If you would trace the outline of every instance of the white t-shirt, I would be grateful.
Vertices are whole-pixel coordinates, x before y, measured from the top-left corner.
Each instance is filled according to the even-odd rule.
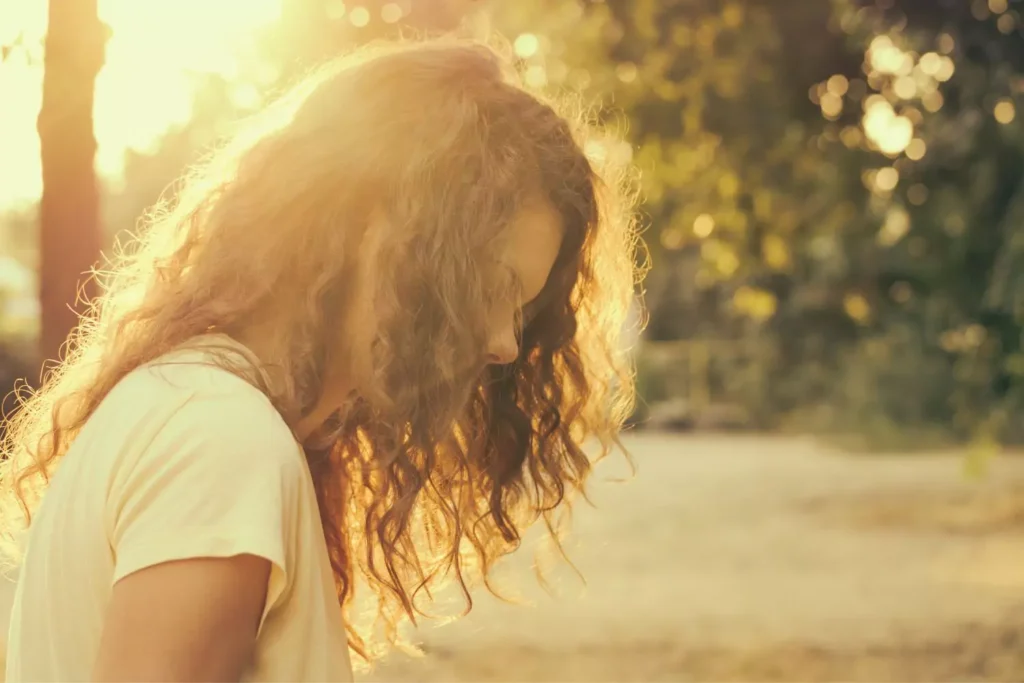
[[[84,681],[91,677],[112,586],[122,577],[149,566],[180,559],[254,554],[272,562],[267,601],[257,640],[254,662],[244,681],[352,681],[352,673],[346,636],[325,543],[313,484],[302,450],[278,412],[259,390],[227,371],[211,365],[201,346],[179,351],[129,374],[112,390],[85,425],[60,464],[32,522],[11,615],[6,668],[6,681]]]

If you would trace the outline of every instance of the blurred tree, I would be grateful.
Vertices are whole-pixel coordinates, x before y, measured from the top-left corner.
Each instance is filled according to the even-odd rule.
[[[1012,0],[896,0],[795,4],[781,0],[681,1],[601,1],[502,5],[495,25],[509,32],[529,78],[577,88],[623,113],[634,155],[642,170],[656,266],[649,281],[650,339],[707,339],[739,342],[748,349],[748,363],[717,362],[723,381],[767,425],[795,414],[819,427],[915,434],[933,429],[964,438],[1002,414],[1003,424],[1021,423],[1004,416],[1024,365],[1019,349],[1024,238],[1012,238],[1024,214],[1021,186],[1020,127],[1012,125],[1022,86],[1020,17]]]
[[[830,97],[828,81],[817,86],[823,113],[836,122],[839,137],[870,154],[863,177],[873,196],[868,209],[878,220],[878,231],[849,231],[860,246],[856,271],[872,276],[864,281],[868,290],[871,325],[853,363],[876,418],[899,428],[930,423],[961,439],[981,434],[1021,441],[1019,384],[1016,380],[1022,330],[1016,276],[1024,173],[1024,142],[1016,116],[1024,75],[1024,46],[1019,15],[1008,1],[938,2],[907,0],[885,3],[836,1],[835,19],[865,58],[857,87]]]
[[[44,360],[57,358],[61,346],[77,322],[75,307],[83,277],[99,260],[101,245],[97,183],[94,165],[96,146],[92,119],[94,83],[103,62],[105,31],[97,15],[97,0],[50,0],[44,60],[43,101],[38,121],[43,175],[43,191],[40,206],[40,280],[41,320],[40,356]]]
[[[642,170],[649,243],[654,250],[655,267],[648,281],[649,340],[692,339],[734,343],[745,350],[719,365],[734,399],[748,403],[749,412],[766,425],[798,404],[817,401],[833,389],[828,380],[837,370],[839,350],[857,336],[857,326],[844,312],[842,302],[852,276],[840,243],[845,227],[858,214],[867,194],[859,179],[859,157],[837,148],[825,136],[825,122],[807,96],[809,84],[856,60],[826,32],[830,7],[763,0],[637,2],[606,0],[602,2],[518,3],[499,6],[494,25],[511,36],[529,81],[581,90],[587,100],[602,104],[603,118],[628,135],[628,144],[607,153],[631,155]]]
[[[526,0],[492,3],[479,16],[506,37],[529,87],[572,91],[612,133],[586,153],[634,161],[643,169],[644,213],[656,265],[649,280],[650,340],[694,340],[712,345],[710,389],[742,404],[756,425],[772,426],[796,419],[803,426],[916,438],[929,429],[962,438],[996,422],[1015,423],[1017,377],[1024,369],[1019,342],[1024,306],[1024,244],[1020,116],[1015,115],[1022,89],[1018,16],[998,2],[941,5],[920,1],[793,3],[782,0]],[[360,4],[297,0],[267,37],[261,65],[234,82],[203,76],[191,124],[169,133],[156,155],[129,155],[124,188],[111,195],[106,210],[109,222],[124,227],[233,119],[246,112],[307,66],[358,43],[416,28],[451,26],[472,3],[449,2],[440,14],[430,2],[369,0]]]

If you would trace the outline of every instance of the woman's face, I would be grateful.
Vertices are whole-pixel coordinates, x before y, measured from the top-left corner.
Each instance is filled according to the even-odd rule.
[[[502,365],[514,362],[519,354],[519,335],[524,313],[542,292],[559,254],[563,237],[562,220],[556,209],[546,200],[538,199],[525,204],[514,217],[505,234],[499,252],[498,266],[512,282],[507,294],[496,300],[487,315],[486,345],[481,354],[487,364]],[[373,382],[373,348],[380,326],[393,315],[401,315],[399,311],[385,312],[374,295],[377,257],[383,236],[390,233],[383,214],[376,214],[371,220],[359,252],[354,294],[345,322],[341,327],[343,338],[338,346],[339,354],[329,361],[324,384],[324,393],[318,406],[304,423],[304,428],[313,429],[353,395],[363,395]]]
[[[499,301],[490,314],[488,328],[488,341],[485,353],[489,364],[509,364],[517,359],[519,351],[519,328],[523,321],[523,316],[536,301],[546,284],[560,251],[564,231],[561,218],[549,201],[538,200],[525,205],[514,218],[501,254],[501,266],[507,268],[514,284],[510,295]]]

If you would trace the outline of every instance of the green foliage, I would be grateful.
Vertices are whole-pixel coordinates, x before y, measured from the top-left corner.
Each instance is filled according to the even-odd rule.
[[[1024,299],[1023,137],[1019,125],[1002,122],[1023,90],[1020,31],[1013,9],[986,16],[981,3],[935,6],[913,2],[806,4],[771,2],[558,2],[553,12],[532,3],[510,5],[498,23],[505,30],[539,36],[542,48],[523,60],[599,99],[624,116],[635,161],[641,166],[655,260],[648,293],[651,340],[710,339],[721,349],[740,344],[746,354],[718,353],[712,388],[726,401],[746,406],[759,423],[868,434],[873,445],[893,444],[906,434],[921,445],[944,438],[1021,440],[1019,374],[1024,371],[1020,341]],[[641,390],[657,396],[665,387],[642,372]],[[878,124],[888,106],[892,121]],[[589,78],[569,78],[584,69]]]
[[[643,171],[644,213],[655,266],[647,282],[648,342],[686,340],[709,343],[710,357],[701,370],[683,353],[673,360],[641,354],[638,379],[646,406],[705,385],[712,401],[739,406],[754,426],[862,434],[873,447],[929,444],[942,439],[976,439],[986,454],[997,441],[1022,441],[1024,279],[1024,111],[1010,124],[996,119],[1024,105],[1024,45],[1013,9],[985,16],[978,4],[915,1],[796,3],[780,0],[521,0],[495,3],[470,23],[474,30],[495,29],[506,36],[530,86],[575,91],[625,141],[587,152],[631,158]],[[336,3],[297,0],[266,37],[268,47],[236,82],[203,76],[190,125],[169,132],[156,154],[131,154],[123,186],[109,188],[104,214],[111,233],[128,228],[169,182],[236,119],[316,59],[353,44],[404,30],[379,19],[380,8],[370,1],[370,24],[356,29]]]

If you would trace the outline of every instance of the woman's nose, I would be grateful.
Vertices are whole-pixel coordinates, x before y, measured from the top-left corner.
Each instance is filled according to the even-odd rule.
[[[499,365],[509,364],[515,361],[519,354],[519,347],[514,330],[510,328],[495,336],[491,340],[487,352],[487,359],[489,363]]]

